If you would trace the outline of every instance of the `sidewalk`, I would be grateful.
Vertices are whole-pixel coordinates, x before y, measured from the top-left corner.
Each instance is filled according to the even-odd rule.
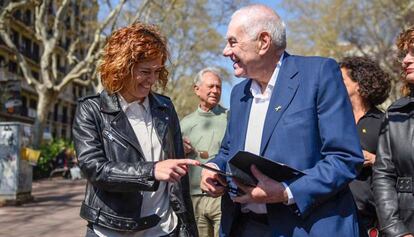
[[[80,206],[84,196],[84,192],[86,180],[78,180],[74,181],[60,178],[53,178],[55,179],[37,181],[33,183],[32,190],[32,194],[34,197],[34,202],[28,203],[21,206],[16,206],[0,207],[0,237],[81,237],[85,235],[86,226],[86,222],[79,217]]]

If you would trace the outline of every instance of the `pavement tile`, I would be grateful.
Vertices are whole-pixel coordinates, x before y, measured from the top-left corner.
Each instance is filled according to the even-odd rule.
[[[32,186],[32,194],[34,197],[34,201],[20,206],[12,206],[0,207],[0,237],[80,237],[85,235],[86,226],[86,222],[79,217],[79,212],[81,203],[84,197],[84,193],[86,182],[85,180],[71,180],[58,178],[47,179],[34,182]]]

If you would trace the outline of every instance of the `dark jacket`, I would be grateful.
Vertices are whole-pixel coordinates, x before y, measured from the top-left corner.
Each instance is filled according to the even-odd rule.
[[[381,128],[379,142],[376,159],[373,169],[373,189],[381,231],[384,236],[402,236],[409,233],[414,233],[414,199],[412,187],[412,183],[414,175],[414,145],[413,141],[414,131],[414,98],[410,97],[406,97],[395,102],[388,110]]]
[[[78,105],[73,125],[73,135],[80,168],[88,180],[85,197],[80,213],[81,217],[94,224],[118,231],[137,231],[150,228],[158,224],[160,219],[156,214],[145,217],[140,216],[142,201],[142,191],[156,191],[160,183],[154,179],[154,162],[145,161],[139,142],[125,114],[120,107],[116,94],[110,95],[104,90],[101,94],[81,99]],[[181,134],[178,118],[174,107],[169,98],[150,92],[149,99],[154,126],[161,143],[163,150],[168,158],[184,157]],[[189,191],[188,176],[184,176],[180,182],[169,186],[170,205],[179,218],[180,226],[180,236],[198,236]]]
[[[377,227],[377,219],[375,202],[371,188],[372,180],[372,166],[363,167],[357,178],[350,183],[349,186],[353,195],[358,211],[358,219],[360,226],[360,237],[367,236],[368,230],[373,227]],[[382,122],[385,114],[373,106],[365,115],[360,118],[357,124],[357,128],[362,149],[376,155],[378,144],[378,140]]]

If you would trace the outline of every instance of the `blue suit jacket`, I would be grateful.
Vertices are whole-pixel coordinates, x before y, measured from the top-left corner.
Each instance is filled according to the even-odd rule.
[[[320,57],[309,57],[295,56],[285,53],[280,71],[271,98],[265,120],[260,151],[261,155],[271,160],[284,163],[306,173],[302,177],[286,181],[294,197],[296,205],[272,204],[267,205],[269,221],[272,228],[272,236],[345,236],[359,236],[355,205],[347,184],[356,177],[357,171],[362,167],[363,157],[349,100],[338,65],[334,60]],[[228,161],[238,150],[244,150],[247,127],[252,99],[250,91],[251,80],[245,80],[234,87],[231,94],[230,111],[229,121],[219,154],[211,161],[218,165],[222,170],[226,170]],[[222,197],[222,213],[221,236],[228,236],[235,216],[240,212],[240,205],[232,202],[227,194]]]

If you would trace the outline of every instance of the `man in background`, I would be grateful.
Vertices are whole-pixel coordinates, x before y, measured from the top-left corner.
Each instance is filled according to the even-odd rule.
[[[214,68],[205,68],[198,73],[194,80],[194,91],[199,99],[198,109],[181,120],[181,126],[186,157],[198,160],[204,164],[217,154],[223,137],[225,132],[227,121],[227,113],[226,109],[219,105],[221,94],[221,78],[218,70]],[[221,215],[219,198],[213,198],[202,192],[199,186],[201,173],[200,167],[191,166],[189,174],[190,178],[190,192],[195,212],[196,220],[200,236],[203,237],[218,237],[220,220]]]

